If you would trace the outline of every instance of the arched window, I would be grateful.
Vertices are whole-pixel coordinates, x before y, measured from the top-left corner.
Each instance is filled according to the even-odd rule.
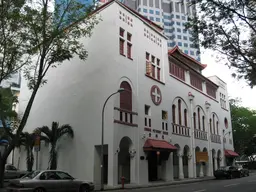
[[[215,115],[213,113],[213,134],[215,134]]]
[[[210,133],[212,133],[212,119],[210,118],[209,122],[210,120]]]
[[[205,116],[202,116],[202,121],[203,127],[203,131],[205,131]]]
[[[181,115],[182,117],[181,112],[181,101],[179,98],[178,102],[178,106],[179,120],[179,125],[182,125],[182,119]]]
[[[194,127],[195,130],[196,128],[196,113],[194,111],[193,115]]]
[[[198,129],[201,130],[200,117],[200,108],[198,108]]]
[[[224,120],[225,127],[228,128],[228,121],[226,117]]]
[[[173,103],[172,108],[172,120],[173,124],[176,124],[176,117],[175,113],[176,107]]]
[[[187,128],[187,109],[184,109],[184,124]]]
[[[218,124],[219,124],[217,120],[216,125],[217,135],[219,135]]]
[[[120,88],[122,88],[126,90],[120,93],[120,107],[121,109],[125,109],[131,111],[132,111],[132,91],[131,87],[129,83],[125,81],[123,81],[120,86]]]

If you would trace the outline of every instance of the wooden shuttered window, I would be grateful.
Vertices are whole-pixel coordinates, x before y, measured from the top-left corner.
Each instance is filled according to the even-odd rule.
[[[181,67],[172,63],[170,63],[170,73],[176,77],[184,81],[185,81],[185,70]]]
[[[129,83],[125,81],[123,81],[120,86],[120,88],[122,88],[126,90],[120,93],[120,107],[121,109],[125,109],[131,111],[132,111],[132,91],[131,87]]]
[[[195,74],[191,73],[190,74],[190,84],[194,87],[202,91],[202,83],[203,83],[202,79]]]

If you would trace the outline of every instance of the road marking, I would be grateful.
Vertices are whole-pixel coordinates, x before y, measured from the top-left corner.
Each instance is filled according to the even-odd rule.
[[[247,181],[250,182],[256,182],[256,180],[249,180],[251,181]]]
[[[226,185],[223,187],[228,187],[238,185],[241,183],[237,183],[233,184]]]
[[[203,190],[192,191],[195,192],[203,192],[207,190],[205,189],[201,189]]]

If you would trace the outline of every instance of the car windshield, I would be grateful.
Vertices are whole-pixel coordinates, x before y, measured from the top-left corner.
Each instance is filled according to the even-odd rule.
[[[37,176],[40,172],[41,171],[33,171],[23,176],[22,178],[27,178],[32,179]]]

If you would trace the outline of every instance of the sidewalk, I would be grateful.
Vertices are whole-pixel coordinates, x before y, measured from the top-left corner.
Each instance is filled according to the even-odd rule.
[[[162,181],[158,181],[143,185],[133,184],[125,184],[124,189],[130,190],[131,189],[147,188],[152,187],[168,186],[173,185],[178,185],[182,184],[193,183],[207,181],[215,179],[214,177],[205,177],[203,178],[198,178],[178,180],[170,181],[166,182]],[[104,190],[109,191],[115,190],[119,190],[121,189],[121,185],[117,185],[119,186],[109,187],[111,186],[105,186]],[[95,190],[98,191],[100,190]]]

